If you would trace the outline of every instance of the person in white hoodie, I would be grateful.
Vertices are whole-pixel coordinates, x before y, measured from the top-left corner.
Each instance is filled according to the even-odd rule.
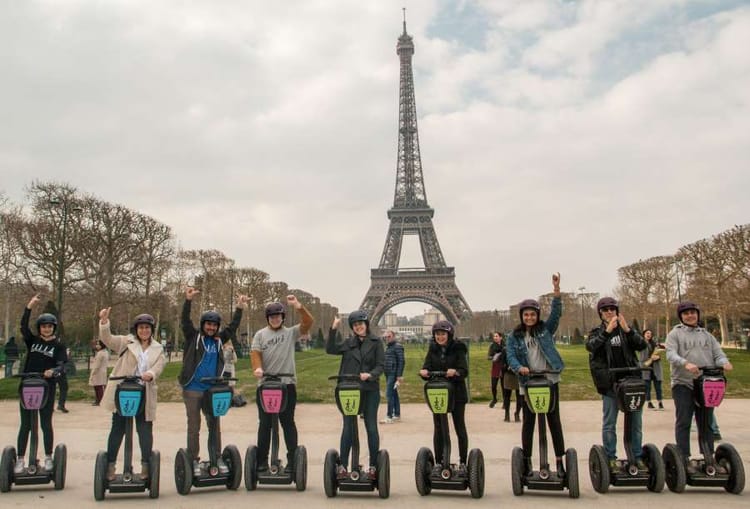
[[[700,423],[705,411],[712,418],[713,408],[695,406],[694,401],[694,380],[700,376],[700,367],[721,367],[726,371],[731,371],[733,367],[714,336],[699,324],[701,312],[697,304],[687,301],[680,303],[677,308],[677,314],[680,321],[669,333],[666,340],[666,355],[671,367],[671,381],[672,395],[675,405],[676,420],[675,425],[675,439],[678,447],[687,460],[690,456],[690,428],[693,414]],[[712,434],[708,433],[706,438],[710,452],[714,453],[714,439]],[[688,473],[695,473],[695,466],[688,464]]]

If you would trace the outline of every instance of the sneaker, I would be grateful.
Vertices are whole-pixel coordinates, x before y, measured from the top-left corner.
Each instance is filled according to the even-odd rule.
[[[25,471],[25,461],[23,457],[21,457],[16,460],[14,468],[14,474],[23,474]]]
[[[489,404],[489,408],[494,408],[498,400],[494,399],[492,400],[491,400]]]
[[[520,416],[518,412],[517,411],[514,415],[514,421],[516,422],[520,422],[521,420]]]
[[[295,470],[294,465],[291,463],[287,463],[284,469],[284,473],[287,474],[294,474]]]
[[[715,441],[719,441],[722,440],[722,436],[720,432],[715,432],[717,433],[713,433],[713,438]]]
[[[54,464],[53,459],[51,455],[46,455],[48,456],[45,456],[44,464],[44,468],[46,472],[52,472],[54,469]]]
[[[229,468],[228,466],[222,458],[221,457],[217,459],[217,466],[220,474],[225,475],[229,473]]]
[[[700,466],[698,460],[689,460],[686,465],[686,471],[688,475],[694,475],[698,473],[700,469]]]
[[[645,461],[641,458],[639,458],[636,463],[636,465],[639,471],[646,471],[648,470],[648,466]]]
[[[108,463],[107,472],[106,477],[108,481],[114,481],[116,477],[116,463]]]
[[[557,459],[556,461],[556,465],[557,475],[560,479],[565,478],[565,474],[564,463],[562,459]]]
[[[391,424],[395,421],[390,417],[386,417],[379,422],[382,424]]]
[[[655,409],[655,407],[651,401],[649,401],[647,405],[648,409],[653,409],[651,410]]]
[[[259,462],[257,465],[256,471],[259,472],[267,472],[269,469],[269,465],[267,461],[262,461],[264,462]]]
[[[149,464],[142,461],[141,466],[141,471],[139,475],[139,478],[143,481],[147,481],[149,478]]]
[[[658,403],[658,410],[662,410],[662,411],[664,410],[664,406],[662,402],[660,400]]]
[[[60,406],[60,404],[57,408],[57,410],[62,412],[65,413],[69,413],[69,409],[68,411],[64,406]]]
[[[350,476],[349,475],[347,471],[347,468],[342,465],[338,465],[336,470],[336,474],[338,479],[346,479]]]
[[[203,474],[202,469],[200,462],[198,460],[194,460],[193,463],[193,476],[195,477],[199,477]]]
[[[367,475],[368,477],[371,481],[375,481],[377,478],[377,470],[375,466],[370,466],[367,471]]]
[[[392,419],[395,422],[397,422],[401,420],[400,416],[393,416]]]
[[[467,469],[465,463],[459,463],[459,464],[456,469],[456,475],[462,476],[466,476],[467,474]]]
[[[618,463],[616,459],[610,459],[608,462],[608,467],[610,471],[611,474],[616,474],[618,473],[620,469]]]

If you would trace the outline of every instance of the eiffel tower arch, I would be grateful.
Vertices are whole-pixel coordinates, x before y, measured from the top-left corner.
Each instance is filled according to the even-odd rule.
[[[418,135],[416,106],[412,65],[414,50],[413,38],[407,34],[405,19],[402,33],[398,40],[397,51],[400,61],[400,87],[397,172],[393,206],[387,211],[390,223],[378,269],[371,269],[371,285],[360,306],[371,315],[371,323],[376,324],[387,310],[399,304],[415,301],[433,305],[455,324],[472,315],[469,306],[456,285],[454,268],[446,265],[433,225],[434,210],[428,205],[423,177]],[[418,235],[424,268],[415,269],[399,267],[404,235]]]

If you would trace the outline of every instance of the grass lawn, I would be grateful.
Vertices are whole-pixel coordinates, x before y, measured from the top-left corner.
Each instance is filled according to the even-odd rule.
[[[333,402],[333,382],[328,381],[327,376],[337,374],[340,357],[326,354],[323,350],[309,350],[297,353],[298,387],[298,400],[302,402]],[[590,400],[599,398],[594,389],[588,366],[588,355],[583,346],[559,346],[566,365],[561,384],[561,396],[563,400]],[[489,377],[490,363],[486,358],[488,344],[471,344],[470,353],[470,388],[473,401],[488,401],[490,397]],[[417,373],[421,366],[426,351],[419,346],[410,345],[405,348],[406,360],[405,383],[400,387],[401,402],[423,402],[422,382]],[[727,375],[729,379],[727,398],[750,398],[750,351],[726,349],[735,370]],[[159,401],[181,401],[181,390],[176,380],[181,364],[177,361],[167,365],[159,384]],[[69,400],[93,400],[93,389],[87,385],[88,371],[79,369],[78,375],[70,379]],[[250,371],[248,358],[238,361],[238,387],[249,400],[254,400],[255,381]],[[17,399],[18,379],[0,379],[0,399]],[[665,362],[665,399],[670,399],[669,382],[669,366]]]

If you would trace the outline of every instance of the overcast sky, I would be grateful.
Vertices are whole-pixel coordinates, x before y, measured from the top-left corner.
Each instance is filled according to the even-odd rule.
[[[610,293],[617,285],[617,268],[642,258],[673,253],[680,246],[750,220],[750,10],[746,1],[626,0],[615,1],[501,0],[484,2],[435,0],[339,1],[54,1],[1,1],[0,6],[0,190],[17,202],[32,179],[65,181],[103,199],[137,209],[171,226],[185,249],[218,248],[240,265],[258,267],[347,311],[358,307],[369,286],[369,270],[378,265],[388,225],[386,212],[393,202],[397,140],[399,61],[394,49],[402,27],[402,6],[407,5],[407,26],[416,46],[414,65],[422,160],[428,201],[435,210],[434,224],[447,263],[456,268],[457,284],[473,310],[500,309],[551,289],[550,273],[561,271],[563,288]],[[407,244],[403,265],[416,265],[416,244]]]

